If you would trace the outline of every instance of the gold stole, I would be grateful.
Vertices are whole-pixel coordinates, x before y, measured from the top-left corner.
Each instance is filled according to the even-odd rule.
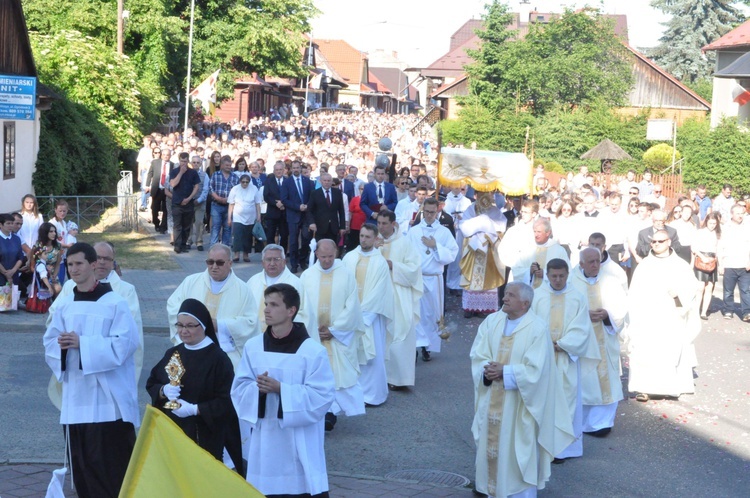
[[[215,294],[209,290],[206,294],[204,299],[204,303],[209,312],[212,319],[217,320],[218,307],[219,307],[221,296],[220,294]]]
[[[333,271],[326,273],[321,272],[320,277],[320,281],[318,305],[318,327],[330,327],[331,323],[331,304],[333,280]],[[331,344],[331,340],[321,341],[326,348],[328,353],[329,361],[333,367],[333,353]],[[314,331],[316,334],[318,331]]]
[[[386,260],[390,259],[391,243],[393,241],[385,241],[384,239],[384,244],[382,245],[380,249],[381,253]]]
[[[546,270],[547,246],[539,247],[538,245],[536,249],[535,260],[534,260],[545,272]],[[532,286],[536,289],[540,286],[543,280],[535,275]]]
[[[505,390],[502,379],[493,381],[490,386],[490,400],[488,414],[487,457],[488,461],[488,490],[490,495],[496,495],[497,476],[500,436],[503,409],[506,391]],[[503,335],[501,339],[497,356],[496,361],[502,365],[506,365],[510,363],[510,358],[515,336],[515,330],[511,335],[507,336]]]
[[[361,304],[362,301],[363,293],[365,286],[368,266],[369,264],[370,258],[368,257],[359,256],[358,262],[356,266],[355,277],[357,283],[358,293],[358,297]]]
[[[564,328],[565,302],[565,294],[551,294],[549,317],[549,326],[551,339],[554,345],[562,337]]]
[[[601,360],[598,364],[597,371],[602,397],[602,404],[609,404],[613,402],[609,377],[608,358],[606,344],[606,332],[602,321],[597,322],[592,322],[600,352]],[[590,310],[601,309],[602,307],[601,291],[598,281],[592,285],[588,283],[587,292]]]

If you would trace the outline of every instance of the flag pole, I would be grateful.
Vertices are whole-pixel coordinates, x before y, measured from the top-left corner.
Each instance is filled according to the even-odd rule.
[[[191,0],[190,26],[189,35],[188,67],[187,70],[187,84],[185,106],[185,115],[183,135],[187,133],[189,118],[190,97],[192,54],[192,50],[194,26],[194,14],[195,0]]]
[[[304,112],[306,113],[308,110],[309,83],[310,77],[310,68],[313,64],[313,55],[312,51],[313,39],[312,30],[310,33],[310,39],[308,48],[307,67],[307,74],[305,92],[305,99]]]

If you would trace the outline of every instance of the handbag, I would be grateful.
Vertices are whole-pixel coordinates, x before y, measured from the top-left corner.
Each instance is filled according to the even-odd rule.
[[[9,281],[0,288],[0,312],[8,311],[13,310],[12,304],[13,300],[13,286],[11,281]]]
[[[253,237],[262,242],[264,242],[267,240],[266,236],[265,231],[261,223],[256,222],[253,226],[252,233]]]
[[[700,257],[700,255],[696,255],[695,262],[694,264],[695,268],[703,272],[707,273],[711,273],[716,270],[717,262],[716,258],[712,258],[707,261]]]

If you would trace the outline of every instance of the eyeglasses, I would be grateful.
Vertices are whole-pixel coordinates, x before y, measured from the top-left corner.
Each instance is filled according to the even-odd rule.
[[[654,190],[654,193],[662,193],[662,190]]]
[[[197,323],[189,324],[183,324],[178,322],[178,323],[173,324],[177,330],[183,329],[194,330],[200,327],[201,327],[201,325]]]
[[[228,262],[224,260],[220,260],[206,259],[205,261],[207,265],[207,266],[211,266],[215,265],[219,267],[225,266],[224,265]]]
[[[105,256],[97,256],[97,260],[110,262],[114,261],[114,258],[109,257]]]
[[[282,258],[280,257],[265,257],[267,258],[263,258],[263,262],[270,263],[278,263],[282,261]]]
[[[654,245],[655,244],[659,244],[664,243],[670,239],[662,239],[658,240],[654,239],[652,240],[651,240],[650,244]]]

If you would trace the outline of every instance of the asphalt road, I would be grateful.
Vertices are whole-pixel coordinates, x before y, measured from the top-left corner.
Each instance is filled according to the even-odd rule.
[[[542,496],[750,496],[750,326],[735,318],[730,323],[715,312],[696,341],[699,362],[696,394],[676,401],[653,401],[643,404],[627,398],[620,405],[614,431],[606,439],[584,438],[584,457],[554,466],[552,478]],[[475,453],[470,429],[473,412],[473,395],[468,356],[479,319],[464,320],[460,312],[451,312],[446,323],[454,334],[429,364],[418,360],[416,388],[391,394],[386,404],[369,409],[364,417],[340,418],[335,430],[327,435],[326,447],[329,471],[350,475],[383,476],[392,471],[408,469],[431,469],[456,473],[473,480]],[[0,462],[62,462],[63,440],[56,409],[49,403],[45,391],[51,373],[44,362],[40,331],[15,332],[0,314]],[[169,345],[166,335],[150,333],[146,335],[144,366],[154,365]],[[141,380],[140,401],[144,406],[147,400],[144,385],[149,370],[145,369]],[[449,308],[459,308],[460,299],[449,295]]]

